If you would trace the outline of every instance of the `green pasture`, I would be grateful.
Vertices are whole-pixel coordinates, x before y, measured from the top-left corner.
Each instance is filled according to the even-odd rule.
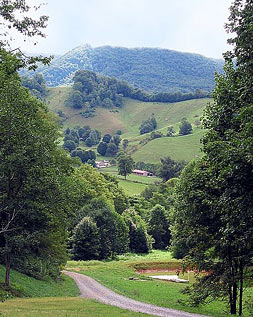
[[[106,168],[102,168],[100,171],[104,173],[107,173],[116,177],[118,177],[117,178],[119,182],[119,186],[122,187],[125,193],[130,196],[139,194],[145,189],[147,185],[154,184],[158,182],[161,182],[161,179],[157,177],[153,176],[151,177],[141,176],[133,174],[127,175],[126,181],[124,177],[125,176],[118,175],[118,172],[117,167],[114,166]]]
[[[160,138],[151,141],[145,145],[141,147],[135,152],[131,155],[135,162],[141,161],[145,161],[147,163],[159,163],[161,158],[168,156],[175,160],[184,160],[188,162],[195,158],[202,156],[200,140],[204,134],[204,130],[198,129],[195,133],[183,136],[168,137]]]

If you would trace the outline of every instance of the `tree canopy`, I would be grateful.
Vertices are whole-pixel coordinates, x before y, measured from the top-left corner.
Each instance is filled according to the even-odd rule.
[[[253,98],[253,77],[252,66],[253,60],[252,39],[253,7],[253,0],[236,0],[231,7],[229,21],[226,29],[235,36],[228,41],[235,46],[233,51],[224,54],[225,59],[224,74],[216,75],[216,85],[213,96],[215,102],[207,106],[203,122],[207,132],[203,139],[203,150],[205,155],[200,161],[190,164],[181,175],[178,185],[173,232],[175,246],[182,249],[184,254],[188,254],[193,262],[199,269],[210,273],[199,278],[197,283],[193,286],[191,294],[195,304],[201,303],[208,298],[225,297],[229,303],[230,313],[234,315],[238,312],[241,317],[243,306],[243,293],[244,287],[249,285],[248,267],[252,266],[253,246],[252,240],[253,228],[253,172],[252,130]]]

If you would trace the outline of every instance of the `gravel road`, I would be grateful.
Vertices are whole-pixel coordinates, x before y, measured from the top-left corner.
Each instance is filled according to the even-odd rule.
[[[105,304],[119,307],[125,309],[157,316],[176,317],[205,317],[202,315],[194,314],[162,307],[157,306],[133,300],[124,296],[117,294],[109,289],[107,287],[103,286],[93,279],[82,274],[67,271],[63,271],[63,273],[73,278],[75,281],[81,292],[81,297],[95,299]]]

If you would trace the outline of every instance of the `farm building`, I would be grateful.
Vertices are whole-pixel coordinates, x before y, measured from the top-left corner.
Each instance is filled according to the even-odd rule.
[[[132,173],[137,175],[144,176],[153,176],[153,173],[151,173],[147,171],[141,170],[136,170],[136,169],[132,171]]]

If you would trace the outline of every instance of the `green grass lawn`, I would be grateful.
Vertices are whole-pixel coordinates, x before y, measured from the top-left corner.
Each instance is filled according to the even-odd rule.
[[[171,259],[171,256],[169,252],[161,253],[157,255],[154,251],[154,257],[151,255],[139,257],[133,256],[121,256],[117,261],[105,262],[96,261],[78,262],[72,261],[68,263],[68,269],[91,276],[104,285],[110,288],[116,292],[132,298],[138,300],[157,305],[190,312],[219,317],[230,316],[226,312],[226,304],[220,301],[216,301],[204,306],[196,307],[191,307],[187,304],[183,305],[180,301],[185,301],[187,297],[180,292],[186,285],[166,281],[154,280],[150,280],[146,274],[139,274],[135,272],[135,268],[141,269],[150,268],[165,269],[166,267],[171,270],[181,266],[178,261]],[[145,281],[129,280],[129,277],[137,277]],[[194,280],[194,276],[191,276],[190,281]],[[150,273],[150,275],[154,275],[154,273]],[[245,316],[250,316],[245,313]]]
[[[62,298],[52,298],[40,298],[18,299],[12,299],[0,304],[0,316],[9,317],[46,317],[50,316],[59,317],[91,317],[104,316],[108,317],[127,316],[148,316],[144,314],[137,313],[111,306],[100,303],[94,300],[90,300],[81,298],[68,298],[70,297]]]

